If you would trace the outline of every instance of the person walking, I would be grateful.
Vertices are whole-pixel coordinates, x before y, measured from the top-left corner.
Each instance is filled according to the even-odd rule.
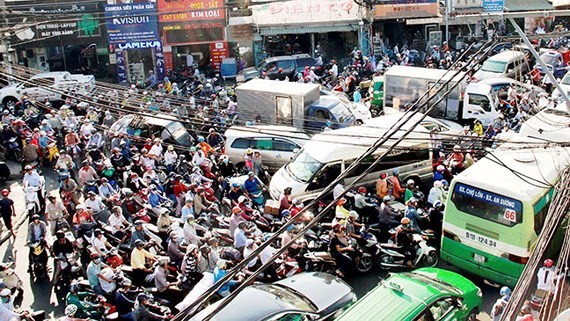
[[[10,230],[12,236],[16,239],[16,235],[13,230],[12,217],[16,216],[14,205],[14,201],[9,197],[9,190],[4,188],[1,192],[2,198],[0,201],[0,209],[2,214],[2,218],[6,229]]]

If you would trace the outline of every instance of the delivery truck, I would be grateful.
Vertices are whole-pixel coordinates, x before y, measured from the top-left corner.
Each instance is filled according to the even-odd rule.
[[[384,107],[390,107],[400,110],[406,110],[421,98],[426,91],[438,83],[443,84],[451,79],[449,83],[437,93],[437,91],[441,86],[435,86],[431,93],[418,103],[421,107],[428,97],[432,97],[429,104],[423,107],[425,109],[437,101],[450,89],[459,82],[456,87],[430,111],[429,116],[447,119],[466,124],[471,124],[475,119],[479,119],[484,125],[490,124],[499,115],[498,100],[492,86],[484,82],[475,82],[467,83],[468,76],[462,71],[454,77],[455,72],[437,69],[403,66],[393,66],[385,73],[384,90]]]
[[[257,79],[239,85],[236,89],[239,118],[244,121],[249,121],[260,117],[262,123],[292,126],[301,129],[320,130],[326,126],[327,121],[331,122],[333,128],[346,127],[355,124],[356,118],[346,105],[339,98],[332,96],[320,96],[320,85],[312,84],[296,83]]]

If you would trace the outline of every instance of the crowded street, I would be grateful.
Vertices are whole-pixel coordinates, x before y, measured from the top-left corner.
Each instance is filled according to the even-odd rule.
[[[213,1],[121,3],[113,1],[81,4],[31,2],[7,2],[0,51],[0,321],[81,320],[145,321],[337,320],[436,321],[566,321],[570,320],[570,231],[568,227],[570,197],[570,4],[555,1],[485,0],[472,5],[458,1],[392,1],[296,0],[260,2]]]

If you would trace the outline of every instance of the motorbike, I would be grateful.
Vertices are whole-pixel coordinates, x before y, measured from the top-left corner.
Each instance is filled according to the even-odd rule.
[[[54,292],[58,293],[62,299],[64,299],[72,280],[78,279],[81,275],[82,271],[82,266],[77,257],[75,253],[68,253],[64,255],[62,253],[54,258],[59,269],[60,273],[58,279],[54,281]]]
[[[38,194],[39,188],[30,186],[29,186],[24,189],[25,194],[26,208],[28,212],[29,218],[30,218],[35,214],[39,214],[41,209],[41,205],[39,201]]]
[[[45,246],[42,242],[35,242],[31,244],[30,243],[30,247],[33,251],[31,256],[31,260],[32,272],[35,277],[36,281],[40,280],[47,276],[47,267],[48,255]]]
[[[393,243],[380,243],[381,253],[378,259],[378,263],[381,268],[385,270],[389,270],[393,268],[408,268],[405,257],[403,247]],[[426,236],[418,234],[413,234],[413,240],[415,244],[415,257],[413,261],[413,266],[417,267],[421,266],[426,267],[433,267],[437,265],[439,258],[437,251],[434,247],[428,245]]]

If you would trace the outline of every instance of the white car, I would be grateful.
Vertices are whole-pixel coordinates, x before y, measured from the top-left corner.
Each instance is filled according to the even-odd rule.
[[[95,88],[95,79],[93,75],[74,75],[67,72],[47,72],[34,75],[27,81],[23,83],[19,82],[11,83],[0,90],[0,101],[5,108],[20,101],[23,95],[27,95],[30,99],[38,101],[43,101],[47,99],[52,102],[58,101],[62,101],[62,92],[68,90],[75,90],[79,93],[86,94]]]
[[[336,97],[340,99],[342,103],[349,107],[350,112],[355,116],[357,124],[362,124],[366,120],[372,118],[372,114],[371,113],[368,105],[364,103],[355,103],[350,100],[347,94],[343,92],[324,90],[323,88],[321,91],[321,95],[331,95]]]
[[[279,168],[288,163],[295,154],[310,138],[306,133],[295,128],[286,126],[260,125],[256,126],[233,126],[226,130],[224,134],[226,139],[225,146],[225,153],[229,158],[231,162],[239,168],[244,166],[244,157],[249,148],[259,151],[262,157],[262,162],[269,170],[272,173],[278,170]]]

